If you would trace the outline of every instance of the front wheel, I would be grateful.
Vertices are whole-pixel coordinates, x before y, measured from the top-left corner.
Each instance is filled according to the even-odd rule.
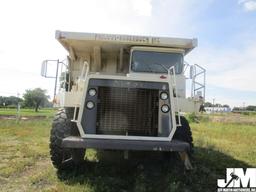
[[[191,129],[188,122],[184,116],[180,116],[181,124],[182,125],[177,127],[175,132],[173,138],[174,139],[186,142],[190,145],[188,146],[190,146],[188,151],[187,151],[190,156],[193,151],[193,141]],[[166,160],[170,161],[168,160],[172,159],[173,155],[173,153],[169,152],[164,152],[163,156],[165,160]],[[176,115],[176,121],[178,124],[178,118]]]
[[[193,150],[193,141],[191,127],[190,129],[189,123],[184,116],[180,116],[181,124],[181,126],[177,127],[177,128],[173,137],[173,139],[181,140],[182,141],[187,142],[190,146],[189,152],[190,154]],[[178,117],[176,117],[176,118],[178,122]]]
[[[53,166],[58,169],[62,169],[64,164],[68,162],[72,162],[76,164],[77,165],[84,161],[85,151],[85,149],[67,149],[62,147],[62,139],[63,139],[69,136],[76,136],[78,133],[77,128],[75,123],[71,122],[71,118],[67,118],[71,116],[71,115],[67,109],[63,109],[59,110],[54,119],[52,125],[52,127],[50,135],[50,153]]]

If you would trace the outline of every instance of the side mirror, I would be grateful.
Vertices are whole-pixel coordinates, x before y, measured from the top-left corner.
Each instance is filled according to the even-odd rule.
[[[190,73],[189,77],[191,80],[194,76],[194,66],[192,64],[190,67]]]
[[[41,76],[45,77],[46,78],[56,78],[57,74],[58,74],[59,60],[45,60],[42,62],[41,69]]]
[[[44,60],[41,65],[41,76],[46,77],[47,71],[47,62],[48,61]]]

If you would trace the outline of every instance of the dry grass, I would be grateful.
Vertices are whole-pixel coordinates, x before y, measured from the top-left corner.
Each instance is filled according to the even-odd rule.
[[[110,154],[111,158],[107,158],[106,154],[100,155],[91,150],[87,151],[87,157],[90,161],[86,162],[77,169],[70,169],[64,172],[58,172],[53,168],[49,159],[48,145],[51,119],[27,121],[21,121],[17,124],[15,120],[0,120],[0,191],[90,191],[157,191],[167,191],[171,192],[180,191],[202,191],[204,192],[216,190],[216,179],[225,177],[225,169],[228,167],[256,167],[256,128],[254,124],[240,123],[230,120],[221,120],[217,122],[212,122],[210,117],[210,121],[205,121],[199,124],[195,123],[191,123],[194,135],[195,151],[192,161],[194,168],[191,172],[184,171],[183,166],[175,157],[169,162],[156,158],[157,154],[145,154],[132,158],[128,161],[122,159],[121,153]],[[249,118],[255,119],[255,115]]]

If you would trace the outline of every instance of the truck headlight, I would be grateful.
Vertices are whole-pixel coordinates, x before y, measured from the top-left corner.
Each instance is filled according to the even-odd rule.
[[[168,94],[166,92],[162,92],[160,95],[160,97],[163,101],[164,100],[168,99]]]
[[[93,87],[92,89],[89,89],[88,94],[91,96],[95,96],[97,92],[96,91]]]
[[[88,101],[86,104],[86,106],[89,110],[90,109],[94,108],[94,103],[92,101]]]
[[[170,107],[168,105],[164,104],[163,106],[162,104],[161,111],[164,113],[166,113],[170,111]]]

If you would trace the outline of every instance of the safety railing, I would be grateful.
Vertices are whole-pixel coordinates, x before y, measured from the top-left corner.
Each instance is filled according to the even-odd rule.
[[[196,64],[194,64],[194,71],[192,79],[192,85],[191,96],[194,98],[198,96],[203,98],[203,102],[205,99],[205,90],[206,74],[206,70],[202,67]],[[196,94],[199,93],[200,93],[201,90],[201,94]],[[200,80],[201,77],[201,82]]]
[[[189,77],[186,77],[186,79],[191,79],[191,98],[195,98],[199,97],[205,101],[205,93],[206,75],[206,71],[204,68],[197,64],[192,65],[188,64],[190,63],[184,62],[184,74],[186,73],[189,68]]]
[[[168,70],[168,77],[170,81],[172,89],[171,91],[170,89],[170,94],[172,90],[173,96],[174,100],[175,98],[175,103],[177,108],[178,122],[179,123],[175,125],[177,126],[181,126],[180,111],[179,104],[179,100],[177,94],[176,79],[175,71],[175,67],[173,66],[171,66]]]
[[[85,81],[86,80],[89,73],[89,65],[87,61],[84,61],[83,65],[84,64],[80,75],[79,78],[80,79]],[[75,106],[73,115],[73,119],[70,121],[74,122],[77,122],[78,110],[79,106]]]

